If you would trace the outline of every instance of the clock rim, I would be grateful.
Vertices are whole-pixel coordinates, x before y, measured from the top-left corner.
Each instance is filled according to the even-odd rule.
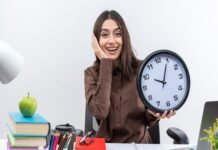
[[[150,110],[156,112],[163,114],[165,110],[159,109],[151,105],[146,98],[143,93],[141,86],[141,79],[142,73],[147,63],[154,57],[161,54],[168,54],[173,56],[179,60],[183,66],[185,72],[187,77],[187,88],[185,92],[185,94],[183,98],[180,103],[173,108],[171,109],[166,110],[168,111],[173,110],[177,110],[183,106],[187,99],[189,94],[191,81],[190,80],[190,75],[187,66],[181,57],[176,53],[170,50],[166,49],[159,49],[161,50],[157,50],[148,55],[143,61],[139,69],[137,77],[137,87],[138,93],[140,97],[141,100],[148,109],[152,109]]]

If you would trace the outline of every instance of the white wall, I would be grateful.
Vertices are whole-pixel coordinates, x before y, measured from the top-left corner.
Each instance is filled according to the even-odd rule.
[[[187,101],[174,118],[163,120],[161,122],[161,143],[172,143],[171,139],[167,136],[165,132],[168,127],[175,126],[180,128],[188,134],[191,143],[195,144],[197,140],[204,102],[210,100],[218,100],[218,67],[217,52],[218,46],[216,41],[218,38],[218,8],[217,10],[218,2],[214,0],[151,0],[132,1],[128,0],[122,1],[112,0],[108,1],[98,0],[81,0],[77,1],[69,0],[0,0],[0,39],[10,43],[19,52],[25,57],[25,65],[22,71],[16,79],[9,84],[0,86],[0,137],[3,137],[6,130],[7,113],[10,111],[18,111],[18,101],[29,92],[33,96],[37,98],[38,102],[38,111],[46,117],[51,123],[53,128],[57,124],[68,122],[75,125],[76,128],[84,128],[85,103],[83,79],[83,72],[85,68],[92,64],[94,57],[91,46],[91,37],[94,21],[101,12],[106,9],[115,9],[121,14],[126,22],[137,56],[142,59],[155,50],[164,48],[172,50],[179,54],[185,61],[189,69],[191,77],[191,87],[190,94]]]

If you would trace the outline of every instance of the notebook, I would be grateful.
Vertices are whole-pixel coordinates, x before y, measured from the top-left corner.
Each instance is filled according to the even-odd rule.
[[[106,148],[105,139],[103,138],[94,138],[94,141],[90,144],[86,145],[88,144],[80,144],[80,140],[83,138],[78,136],[76,138],[75,144],[75,148],[73,149],[78,150],[106,150]],[[88,142],[90,139],[88,136],[87,138]]]
[[[216,119],[217,117],[218,119],[218,101],[209,101],[205,103],[202,117],[201,125],[199,133],[198,141],[197,146],[196,148],[184,148],[172,149],[175,150],[210,150],[210,146],[209,142],[204,140],[201,140],[199,139],[205,136],[207,136],[207,134],[202,130],[207,129],[212,126]]]

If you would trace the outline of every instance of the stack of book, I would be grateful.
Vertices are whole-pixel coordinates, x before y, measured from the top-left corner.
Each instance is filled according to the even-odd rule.
[[[9,115],[9,119],[7,124],[8,128],[9,129],[7,133],[8,141],[8,148],[9,150],[13,148],[32,148],[32,149],[40,147],[45,147],[49,144],[48,143],[50,128],[50,123],[38,113],[36,114],[32,117],[23,117],[21,113],[19,112],[10,112]]]

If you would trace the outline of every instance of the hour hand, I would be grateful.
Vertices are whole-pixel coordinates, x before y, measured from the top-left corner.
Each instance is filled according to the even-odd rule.
[[[161,80],[155,79],[154,80],[163,84],[166,84],[166,82]]]

